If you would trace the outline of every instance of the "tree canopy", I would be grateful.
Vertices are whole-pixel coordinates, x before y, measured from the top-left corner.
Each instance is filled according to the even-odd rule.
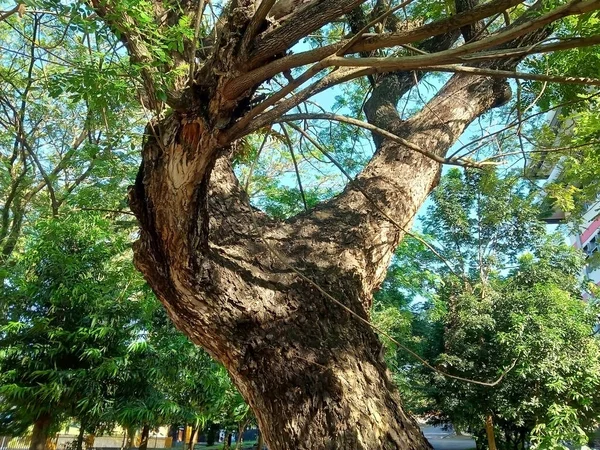
[[[116,226],[90,234],[112,243],[134,237],[133,261],[176,326],[222,364],[252,409],[271,450],[294,448],[421,449],[429,448],[390,381],[372,317],[401,332],[415,351],[435,351],[418,334],[431,332],[428,321],[410,324],[406,298],[386,289],[374,300],[398,245],[411,229],[416,213],[439,182],[443,165],[463,167],[465,176],[452,172],[434,192],[436,205],[423,222],[444,245],[444,253],[422,238],[403,251],[404,268],[392,267],[397,277],[428,264],[431,269],[417,278],[436,288],[436,274],[444,279],[441,297],[453,298],[474,317],[461,325],[507,333],[514,347],[521,341],[509,333],[518,323],[493,321],[490,304],[512,318],[508,297],[523,304],[534,320],[545,295],[538,285],[555,288],[546,314],[557,317],[563,307],[587,324],[586,311],[575,309],[572,272],[543,270],[544,237],[530,198],[543,195],[548,206],[576,217],[597,194],[597,135],[596,117],[600,0],[385,1],[381,0],[205,0],[28,0],[15,3],[0,0],[0,280],[13,300],[2,308],[14,315],[3,327],[2,337],[32,337],[29,323],[39,323],[64,336],[28,307],[28,291],[49,309],[67,288],[80,313],[93,303],[100,315],[108,314],[124,281],[108,269],[105,287],[87,290],[86,265],[94,259],[102,270],[118,256],[76,230],[35,241],[41,223],[64,228],[80,212],[98,213]],[[210,399],[204,384],[226,385],[204,354],[175,337],[163,341],[160,314],[147,312],[138,340],[114,345],[132,365],[113,379],[123,405],[118,420],[148,429],[169,415],[183,421],[203,422]],[[47,268],[35,245],[52,247],[54,241],[66,243],[58,253],[47,252],[58,261],[76,254],[82,258],[74,273]],[[227,409],[237,421],[249,412],[229,385]],[[70,389],[72,366],[66,365],[68,379],[49,398],[58,405]],[[173,373],[164,358],[177,347],[182,365]],[[533,272],[531,280],[504,272],[508,263]],[[153,360],[162,375],[153,381],[143,370],[144,360]],[[202,362],[207,378],[195,378],[185,362]],[[74,362],[88,364],[97,352],[86,356],[84,346],[75,350]],[[577,267],[577,258],[554,246],[565,266]],[[559,166],[561,174],[544,188],[537,181]],[[457,357],[466,368],[474,363],[455,340]],[[489,365],[481,376],[496,375],[499,369]],[[451,337],[450,328],[434,335]],[[84,298],[98,292],[97,303]],[[518,175],[500,173],[518,167]]]

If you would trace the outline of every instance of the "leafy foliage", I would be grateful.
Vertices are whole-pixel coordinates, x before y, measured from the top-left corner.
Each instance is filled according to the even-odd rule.
[[[104,220],[93,214],[79,214],[60,219],[40,221],[28,239],[23,254],[18,256],[10,277],[5,280],[2,293],[7,305],[0,331],[0,395],[3,399],[3,415],[5,424],[21,432],[42,415],[49,415],[58,420],[70,417],[100,418],[114,384],[128,357],[128,347],[142,331],[144,305],[141,280],[131,266],[126,252],[127,238],[113,230]]]
[[[497,428],[497,439],[502,448],[524,448],[529,441],[535,448],[558,448],[566,441],[584,444],[600,419],[600,398],[597,393],[600,380],[600,343],[593,332],[599,312],[595,301],[584,302],[581,297],[582,287],[579,275],[583,262],[582,256],[555,236],[546,236],[536,218],[538,214],[533,199],[514,177],[503,178],[494,173],[477,174],[451,171],[441,182],[424,221],[425,228],[454,271],[450,269],[418,241],[410,240],[400,248],[396,265],[400,269],[407,255],[410,262],[402,277],[389,276],[380,299],[397,312],[392,328],[403,330],[395,335],[434,364],[440,371],[476,380],[492,381],[503,375],[502,381],[496,386],[481,386],[447,378],[417,364],[400,349],[389,347],[405,391],[412,399],[412,408],[431,415],[433,421],[453,424],[460,429],[474,432],[482,446],[485,439],[484,418],[491,413]]]

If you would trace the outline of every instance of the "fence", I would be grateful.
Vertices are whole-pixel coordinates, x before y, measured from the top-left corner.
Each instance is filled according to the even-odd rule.
[[[83,447],[87,450],[118,450],[122,448],[125,442],[122,436],[96,436],[92,447]],[[16,437],[4,436],[0,436],[0,450],[28,450],[30,445],[30,436]],[[77,439],[77,435],[69,435],[61,434],[52,439],[53,447],[57,450],[65,450],[69,447],[71,443]],[[148,449],[164,449],[171,446],[171,438],[166,437],[150,436],[148,440]]]
[[[0,450],[28,450],[30,442],[30,437],[18,437],[0,436]]]

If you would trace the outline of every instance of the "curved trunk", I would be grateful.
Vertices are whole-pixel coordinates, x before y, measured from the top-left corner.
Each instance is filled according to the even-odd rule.
[[[31,440],[29,450],[46,450],[52,418],[49,414],[42,414],[35,422],[33,428]]]
[[[276,221],[249,206],[229,164],[229,154],[218,147],[217,131],[208,120],[197,118],[192,121],[176,112],[160,123],[149,126],[140,171],[134,187],[130,191],[130,206],[142,225],[140,239],[135,245],[135,262],[165,306],[176,325],[223,364],[256,415],[270,450],[307,449],[430,449],[415,422],[402,409],[399,397],[388,375],[377,336],[367,323],[373,291],[382,282],[390,259],[404,232],[389,222],[389,217],[406,227],[435,184],[440,170],[438,163],[394,143],[382,142],[379,151],[358,179],[337,198],[286,222]],[[404,127],[395,131],[442,154],[458,138],[465,126],[499,100],[496,81],[457,75],[430,104],[436,112],[427,111],[402,124],[393,119],[385,125]],[[387,202],[379,206],[371,204],[362,192]]]
[[[420,113],[405,121],[399,117],[395,102],[413,79],[406,75],[380,78],[366,107],[369,121],[396,134],[409,144],[377,138],[378,150],[362,173],[337,197],[287,221],[274,220],[249,205],[229,163],[234,148],[222,148],[222,131],[235,121],[237,114],[218,92],[210,94],[205,112],[176,112],[148,126],[137,183],[130,189],[130,206],[141,224],[140,238],[135,245],[135,262],[179,329],[204,348],[226,367],[237,387],[253,409],[270,450],[306,449],[319,450],[431,449],[414,420],[404,412],[383,360],[381,343],[368,323],[373,291],[382,283],[393,252],[439,177],[441,164],[409,148],[414,145],[442,157],[474,119],[511,97],[506,83],[490,78],[454,75]]]
[[[381,345],[372,329],[297,276],[287,264],[311,272],[311,278],[360,316],[367,319],[371,298],[370,288],[362,284],[370,272],[355,266],[356,256],[351,253],[338,264],[337,258],[319,257],[317,249],[330,250],[318,239],[301,238],[307,231],[306,225],[296,220],[283,224],[250,209],[224,154],[218,157],[203,123],[191,127],[173,118],[161,125],[163,135],[172,137],[161,142],[149,137],[144,150],[144,161],[136,185],[130,192],[130,205],[142,224],[141,238],[136,244],[136,263],[164,304],[177,326],[224,364],[238,388],[254,410],[270,450],[307,449],[430,449],[415,422],[403,411],[382,357]],[[263,241],[263,237],[276,242],[283,255],[294,255],[294,261],[282,262]],[[185,150],[190,147],[202,149],[192,154]]]

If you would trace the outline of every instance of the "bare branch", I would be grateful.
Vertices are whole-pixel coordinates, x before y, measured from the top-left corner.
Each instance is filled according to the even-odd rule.
[[[277,0],[262,0],[259,6],[251,20],[245,33],[241,44],[242,52],[245,53],[253,39],[255,38],[269,13]]]
[[[299,120],[308,120],[312,119],[319,120],[330,120],[345,123],[366,129],[392,141],[400,144],[437,162],[444,164],[468,167],[482,168],[489,164],[482,164],[475,161],[469,160],[462,158],[445,158],[437,154],[430,152],[419,147],[403,138],[367,122],[345,116],[326,113],[303,113],[299,114],[292,114],[284,116],[274,122],[285,122],[287,123]]]
[[[205,0],[200,0],[198,6],[196,13],[195,19],[194,36],[190,52],[191,61],[189,62],[190,66],[189,77],[189,85],[192,86],[194,82],[196,63],[196,50],[199,37],[200,27],[204,13],[205,4]]]
[[[14,8],[11,9],[6,11],[0,11],[0,22],[1,22],[7,19],[16,13],[17,13],[22,17],[25,11],[25,5],[22,3],[17,3]]]
[[[499,44],[504,42],[504,37],[499,34],[474,43],[436,53],[422,54],[414,56],[353,58],[333,56],[326,59],[328,64],[338,67],[344,66],[351,67],[370,67],[377,68],[380,72],[400,70],[404,71],[430,68],[435,65],[453,63],[470,63],[482,61],[515,58],[535,54],[595,45],[600,44],[600,35],[584,38],[573,38],[556,43],[544,44],[537,44],[525,47],[512,48],[476,53],[477,47],[488,47],[492,39],[497,37]],[[600,1],[597,6],[600,10]]]
[[[595,78],[562,76],[526,73],[482,68],[466,66],[432,66],[427,69],[429,70],[456,73],[465,73],[477,75],[494,76],[492,77],[531,80],[567,84],[573,84],[593,86],[600,86],[600,79]]]
[[[305,211],[307,211],[308,207],[304,191],[301,180],[301,178],[296,158],[294,152],[292,143],[288,132],[287,131],[286,127],[282,125],[281,129],[285,137],[286,141],[293,163],[296,175],[299,188]]]

